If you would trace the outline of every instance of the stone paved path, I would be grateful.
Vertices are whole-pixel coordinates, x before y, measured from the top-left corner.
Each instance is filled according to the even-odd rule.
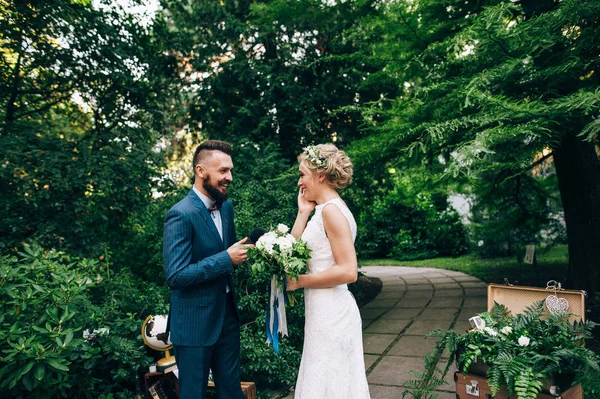
[[[366,275],[381,278],[383,285],[381,293],[372,301],[360,310],[363,321],[363,339],[365,364],[372,399],[399,399],[406,388],[406,382],[414,378],[410,370],[424,370],[424,356],[434,348],[435,338],[424,338],[426,333],[435,329],[453,329],[460,332],[469,328],[468,319],[478,313],[486,310],[487,299],[487,285],[479,279],[458,272],[439,269],[403,267],[370,266],[359,269]],[[455,399],[453,375],[455,370],[451,370],[446,377],[448,384],[441,387],[438,395],[440,399]],[[286,395],[275,397],[293,399],[293,392]]]
[[[360,268],[365,275],[381,278],[383,285],[381,293],[372,301],[361,309],[363,321],[363,341],[367,374],[372,399],[384,399],[401,398],[406,382],[415,378],[410,372],[411,369],[424,370],[424,357],[434,348],[435,338],[424,338],[426,333],[435,329],[453,329],[460,332],[470,328],[468,319],[478,313],[486,310],[487,302],[487,285],[479,279],[458,272],[439,269],[402,267],[373,267]],[[446,377],[448,384],[441,387],[438,395],[440,399],[456,399],[453,376],[455,370],[451,370]]]

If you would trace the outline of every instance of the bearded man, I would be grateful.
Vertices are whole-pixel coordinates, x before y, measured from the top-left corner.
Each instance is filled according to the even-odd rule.
[[[232,275],[236,267],[247,259],[247,246],[243,245],[246,238],[236,242],[232,203],[228,199],[228,187],[232,180],[233,165],[231,156],[232,144],[216,140],[209,140],[196,147],[193,161],[195,181],[188,195],[169,210],[165,218],[163,244],[164,265],[167,283],[172,292],[169,319],[170,336],[179,370],[179,399],[205,399],[209,370],[212,370],[217,396],[226,399],[244,399],[240,384],[240,325]]]

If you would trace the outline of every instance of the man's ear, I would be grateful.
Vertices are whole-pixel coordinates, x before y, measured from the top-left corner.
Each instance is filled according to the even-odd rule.
[[[198,163],[195,167],[195,174],[201,178],[204,178],[205,169],[203,165],[199,164]]]

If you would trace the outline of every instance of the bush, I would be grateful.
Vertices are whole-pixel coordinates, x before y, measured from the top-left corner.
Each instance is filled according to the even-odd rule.
[[[88,259],[73,259],[63,253],[43,250],[39,247],[29,246],[17,256],[0,256],[0,300],[5,311],[0,317],[0,349],[3,355],[0,359],[0,387],[8,391],[11,398],[96,398],[100,397],[131,398],[136,387],[136,375],[141,368],[146,368],[152,360],[140,337],[141,309],[165,311],[166,305],[161,289],[125,274],[112,275],[106,263]],[[123,312],[130,305],[135,312]],[[101,328],[106,328],[107,334],[101,334]]]
[[[440,256],[459,256],[468,250],[466,234],[459,215],[451,208],[439,208],[437,204],[432,197],[423,195],[418,198],[411,199],[390,195],[360,213],[359,232],[357,240],[357,250],[361,257],[382,257],[389,256],[399,260],[411,260],[429,258]]]

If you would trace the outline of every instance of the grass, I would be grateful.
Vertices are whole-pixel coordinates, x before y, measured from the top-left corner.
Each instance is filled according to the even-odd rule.
[[[478,278],[488,283],[504,283],[504,279],[508,278],[510,283],[514,284],[545,287],[547,281],[552,280],[564,282],[568,266],[568,249],[566,245],[557,245],[549,247],[536,248],[536,265],[525,264],[516,257],[484,258],[472,253],[458,257],[443,257],[423,260],[403,261],[392,259],[364,259],[359,261],[359,266],[392,266],[427,267],[459,271]]]

